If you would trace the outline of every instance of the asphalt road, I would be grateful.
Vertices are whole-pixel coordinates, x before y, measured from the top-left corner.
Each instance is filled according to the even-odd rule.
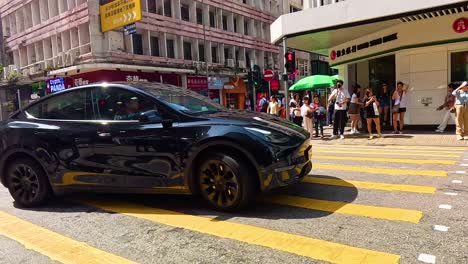
[[[45,207],[27,210],[15,208],[7,189],[0,187],[0,263],[131,263],[338,263],[426,263],[468,263],[468,150],[455,147],[377,146],[317,146],[313,148],[314,169],[304,183],[277,191],[261,198],[257,203],[241,213],[227,214],[206,209],[198,198],[189,196],[153,195],[69,195],[53,201]]]

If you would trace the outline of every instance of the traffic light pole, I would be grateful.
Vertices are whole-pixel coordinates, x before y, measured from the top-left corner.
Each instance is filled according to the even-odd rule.
[[[284,83],[285,95],[285,105],[286,115],[286,119],[290,120],[290,110],[289,105],[290,99],[288,87],[288,81],[287,79],[282,83]],[[285,36],[283,39],[283,58],[286,53],[287,51],[287,39]],[[284,62],[283,65],[283,73],[286,74],[287,74],[287,70]]]

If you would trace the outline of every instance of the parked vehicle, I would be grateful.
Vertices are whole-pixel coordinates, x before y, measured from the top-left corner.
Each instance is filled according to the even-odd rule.
[[[7,120],[0,124],[0,159],[1,181],[9,190],[16,203],[24,207],[33,207],[44,203],[51,195],[71,191],[85,191],[139,193],[170,193],[199,194],[214,208],[227,211],[236,210],[248,204],[259,193],[298,182],[311,171],[309,134],[301,128],[280,118],[259,113],[228,110],[204,97],[187,90],[168,85],[151,83],[126,85],[105,83],[78,87],[47,96],[16,112]]]

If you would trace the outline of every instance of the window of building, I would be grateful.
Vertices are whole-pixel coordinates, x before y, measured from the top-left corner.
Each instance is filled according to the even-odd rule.
[[[172,17],[172,9],[171,0],[164,0],[164,15],[168,17]]]
[[[154,56],[158,56],[159,58],[160,54],[159,45],[159,41],[158,37],[154,37],[152,36],[150,37],[151,49],[151,55]]]
[[[153,13],[157,13],[157,9],[156,0],[148,0],[148,12]]]
[[[302,10],[294,6],[290,5],[290,13],[298,12]]]
[[[227,64],[227,60],[229,59],[229,48],[224,48],[224,58]]]
[[[219,62],[218,57],[218,48],[216,47],[211,47],[212,58],[212,62],[214,63],[218,63]]]
[[[175,40],[169,39],[166,40],[167,56],[169,58],[175,58],[174,41]]]
[[[204,44],[200,44],[198,45],[199,61],[205,62],[205,48]]]
[[[215,13],[214,11],[210,11],[209,14],[210,23],[210,27],[214,27],[216,26],[215,19],[216,21],[215,17]]]
[[[190,21],[190,17],[189,6],[186,4],[181,4],[181,19],[185,21]]]
[[[451,73],[451,82],[460,82],[468,80],[468,51],[464,51],[460,52],[457,52],[451,53],[451,69],[450,67]]]
[[[136,54],[143,55],[142,37],[142,35],[140,34],[134,34],[132,35],[132,39],[133,53]]]
[[[237,25],[237,20],[238,19],[234,18],[234,23],[233,21],[234,27],[234,32],[238,33],[236,32],[238,32]]]
[[[227,31],[228,29],[228,25],[227,16],[223,16],[222,18],[223,30]]]
[[[183,44],[184,56],[184,60],[192,60],[192,43],[190,42],[184,42]]]
[[[249,31],[248,22],[246,21],[244,21],[244,33],[245,35],[249,35]]]
[[[199,24],[203,24],[203,10],[201,8],[197,8],[196,10],[197,22]]]
[[[243,0],[243,4],[247,4],[247,0]]]

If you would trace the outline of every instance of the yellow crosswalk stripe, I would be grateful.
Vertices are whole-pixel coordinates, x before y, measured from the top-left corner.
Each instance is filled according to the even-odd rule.
[[[357,172],[377,174],[382,174],[400,176],[418,176],[441,177],[447,177],[448,173],[446,171],[436,170],[420,170],[402,169],[390,168],[368,167],[359,166],[341,165],[329,164],[317,163],[313,163],[313,169],[332,170],[344,171]]]
[[[90,264],[113,263],[126,264],[137,263],[129,260],[98,249],[90,246],[82,242],[77,241],[44,228],[18,218],[18,217],[0,211],[0,234],[18,242],[25,246],[25,248],[33,250],[52,259],[52,260],[67,264],[78,264],[83,263]]]
[[[366,150],[387,151],[398,151],[403,152],[401,151],[422,152],[443,153],[462,154],[467,150],[463,148],[455,148],[457,149],[441,147],[427,148],[422,148],[416,147],[416,148],[400,146],[380,146],[358,145],[325,145],[317,144],[313,145],[313,149],[321,148],[330,150],[331,148],[336,149],[357,149],[361,150],[366,149]]]
[[[138,218],[170,226],[177,227],[218,237],[236,240],[250,244],[266,247],[318,260],[334,263],[360,264],[371,263],[399,263],[400,256],[392,254],[349,246],[345,245],[277,231],[269,229],[226,221],[217,220],[210,218],[191,215],[155,208],[148,207],[143,205],[120,202],[92,201],[85,201],[86,204],[108,211],[119,213]]]
[[[366,205],[324,200],[300,197],[283,195],[279,195],[267,199],[268,202],[278,204],[327,212],[350,215],[367,217],[371,218],[398,221],[403,221],[413,223],[418,223],[422,217],[422,211],[395,208],[381,207]]]
[[[437,188],[430,186],[409,185],[403,184],[395,184],[375,182],[360,181],[348,180],[334,179],[308,176],[304,180],[305,183],[314,184],[326,185],[347,187],[356,188],[377,190],[386,191],[412,192],[417,193],[434,194]]]
[[[366,157],[335,156],[331,156],[313,155],[312,160],[336,160],[359,161],[369,161],[389,163],[394,163],[417,164],[432,164],[453,165],[457,164],[455,160],[449,160],[415,159],[408,159],[388,158]]]
[[[312,153],[325,153],[346,154],[372,155],[375,156],[376,154],[380,156],[407,156],[412,157],[416,156],[429,157],[437,157],[454,158],[458,159],[461,155],[443,154],[418,153],[403,151],[405,152],[399,151],[388,151],[386,150],[379,153],[372,152],[368,151],[360,151],[338,150],[334,149],[330,150],[319,150],[315,149]]]

